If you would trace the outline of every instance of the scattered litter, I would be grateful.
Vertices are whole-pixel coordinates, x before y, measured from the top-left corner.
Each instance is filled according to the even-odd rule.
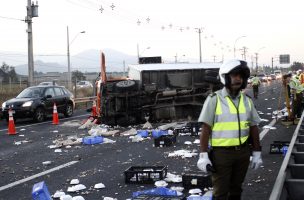
[[[64,140],[65,139],[60,138],[62,139],[58,139],[54,141],[52,142],[55,143],[55,148],[58,148],[64,146],[80,145],[82,142],[82,138],[78,138],[77,136],[70,136],[69,138]],[[52,147],[54,148],[53,146],[49,146],[50,148]]]
[[[86,200],[81,196],[76,196],[71,199],[73,200]]]
[[[72,200],[72,196],[68,195],[62,195],[60,198],[60,200]]]
[[[63,151],[60,149],[55,149],[54,152],[57,153],[61,153]]]
[[[55,130],[51,132],[55,133],[58,133],[60,131],[57,130]]]
[[[267,101],[269,99],[266,98],[265,100]]]
[[[176,157],[189,158],[195,156],[196,156],[199,154],[193,151],[192,152],[188,150],[178,150],[176,151],[172,152],[174,153],[170,153],[169,152],[168,157]]]
[[[194,139],[196,140],[192,143],[195,144],[200,144],[200,140],[198,139]]]
[[[192,142],[190,141],[185,141],[184,144],[188,145],[192,145]]]
[[[153,128],[150,122],[147,121],[143,126],[142,128],[145,129],[152,129]]]
[[[161,180],[159,181],[157,181],[154,183],[156,187],[165,187],[169,184],[165,181]]]
[[[272,113],[267,113],[267,115],[272,115]]]
[[[269,107],[270,108],[266,108],[269,110],[273,109]]]
[[[116,141],[106,138],[104,138],[103,141],[104,145],[106,143],[115,143]]]
[[[99,183],[95,184],[94,188],[96,189],[100,189],[105,188],[105,185],[102,183]]]
[[[136,136],[132,136],[128,137],[130,138],[132,142],[140,142],[144,140],[144,138],[139,135],[134,135]]]
[[[22,134],[20,135],[19,136],[19,137],[23,137],[26,136]]]
[[[49,165],[53,162],[49,161],[45,161],[41,163],[44,165]]]
[[[108,197],[104,197],[103,200],[118,200],[116,198]]]
[[[16,145],[21,145],[23,143],[20,141],[13,143]]]
[[[277,128],[269,125],[265,125],[264,127],[263,125],[263,129],[268,129],[275,130]]]
[[[179,192],[182,192],[184,189],[184,187],[177,186],[173,186],[169,188],[172,190],[175,190]]]
[[[81,126],[81,124],[80,120],[71,120],[73,121],[68,121],[61,124],[60,125],[60,126],[69,127],[77,127]]]
[[[180,175],[176,175],[171,173],[167,173],[167,175],[165,179],[163,179],[167,182],[179,183],[182,182],[182,177]]]
[[[14,142],[15,145],[20,145],[24,143],[28,143],[30,141],[24,140],[20,141]]]
[[[268,122],[270,120],[266,119],[261,119],[261,121]]]
[[[137,130],[133,128],[129,130],[121,133],[120,135],[127,136],[136,135],[137,134]]]
[[[97,119],[89,118],[85,123],[78,128],[79,129],[83,129],[90,128],[94,126],[96,126]]]
[[[75,185],[79,184],[79,180],[77,179],[72,179],[70,182],[71,185]]]
[[[202,190],[198,188],[194,188],[196,189],[190,189],[189,192],[191,194],[198,194],[202,193]]]
[[[20,131],[24,131],[27,130],[23,128],[21,129],[20,130]]]
[[[70,192],[75,192],[86,189],[86,186],[82,184],[79,184],[74,186],[68,187],[67,191]]]
[[[53,198],[60,198],[60,197],[65,195],[65,192],[61,191],[56,191],[54,195],[53,194]]]

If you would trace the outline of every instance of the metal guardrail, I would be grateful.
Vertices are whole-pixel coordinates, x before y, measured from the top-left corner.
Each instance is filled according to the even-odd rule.
[[[84,103],[91,102],[97,99],[97,97],[95,96],[91,96],[93,97],[89,97],[75,98],[74,100],[76,104],[79,103]]]
[[[286,179],[287,171],[287,167],[289,163],[290,158],[294,147],[294,145],[298,136],[299,131],[303,120],[304,112],[303,112],[300,120],[292,137],[291,141],[289,145],[288,150],[283,161],[279,172],[277,177],[272,191],[270,196],[269,200],[278,200],[283,198],[281,197],[286,195],[285,193],[283,196],[282,191],[285,192],[283,187]]]

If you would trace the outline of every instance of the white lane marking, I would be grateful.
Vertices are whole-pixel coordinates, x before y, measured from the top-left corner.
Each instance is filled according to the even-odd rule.
[[[22,126],[18,126],[18,127],[16,126],[15,128],[23,128],[33,126],[39,125],[43,124],[52,123],[52,121],[45,121],[47,122],[43,122],[31,124]],[[64,121],[72,119],[81,117],[85,116],[89,116],[91,114],[83,114],[85,115],[81,115],[67,118],[60,119],[58,120]],[[0,132],[2,131],[6,131],[9,129],[1,129]]]
[[[77,163],[78,162],[80,161],[71,161],[71,162],[64,164],[48,170],[34,175],[20,180],[18,181],[16,181],[7,185],[3,186],[0,187],[0,191],[2,191],[15,186],[20,184],[31,180],[47,174],[60,169]]]
[[[261,141],[266,134],[267,134],[270,129],[264,129],[260,134],[260,139]],[[273,126],[276,122],[278,120],[274,119],[273,119],[269,125],[269,126]]]

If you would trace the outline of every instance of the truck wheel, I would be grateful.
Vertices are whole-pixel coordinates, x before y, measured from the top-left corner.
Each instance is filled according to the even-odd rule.
[[[205,76],[204,79],[206,82],[216,84],[220,83],[219,79],[217,77],[211,76]]]
[[[134,89],[135,88],[136,82],[132,80],[126,80],[124,81],[120,81],[115,84],[116,89],[118,92],[121,91],[130,91]]]

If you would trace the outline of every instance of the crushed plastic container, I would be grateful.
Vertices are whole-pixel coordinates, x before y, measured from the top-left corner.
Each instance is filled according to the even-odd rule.
[[[164,135],[168,135],[168,131],[166,130],[152,130],[152,137],[155,138],[159,138],[159,137]]]
[[[149,133],[147,130],[138,130],[137,133],[137,135],[141,135],[139,136],[146,138],[144,137],[148,137]]]
[[[32,189],[32,199],[35,200],[52,200],[51,196],[46,185],[44,181],[34,184],[34,185]]]
[[[103,143],[103,137],[101,136],[87,136],[89,137],[84,137],[82,142],[84,143],[82,144],[86,144],[89,145]]]

